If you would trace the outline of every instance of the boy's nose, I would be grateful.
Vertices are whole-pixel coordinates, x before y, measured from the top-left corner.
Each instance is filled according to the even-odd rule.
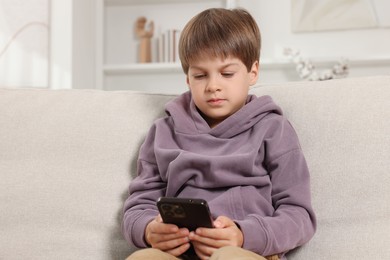
[[[207,83],[206,90],[210,92],[214,92],[220,90],[220,85],[218,79],[214,76],[215,77],[210,77]]]

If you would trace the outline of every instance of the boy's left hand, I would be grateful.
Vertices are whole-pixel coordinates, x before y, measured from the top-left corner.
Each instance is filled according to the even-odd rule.
[[[197,255],[202,259],[207,259],[219,248],[226,246],[235,246],[242,247],[244,238],[242,233],[234,221],[229,218],[224,216],[219,216],[214,222],[215,228],[199,228],[194,232],[190,232],[189,239],[191,240]]]

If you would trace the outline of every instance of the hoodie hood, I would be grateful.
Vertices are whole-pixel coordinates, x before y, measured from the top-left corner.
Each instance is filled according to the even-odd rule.
[[[280,107],[275,104],[270,96],[265,96],[257,97],[253,95],[248,95],[246,103],[242,108],[213,128],[210,127],[199,112],[193,100],[190,92],[188,91],[170,102],[166,105],[165,110],[168,116],[170,116],[173,122],[173,126],[175,131],[180,133],[193,135],[202,134],[208,134],[220,138],[230,138],[249,129],[267,115],[271,113],[282,115]]]

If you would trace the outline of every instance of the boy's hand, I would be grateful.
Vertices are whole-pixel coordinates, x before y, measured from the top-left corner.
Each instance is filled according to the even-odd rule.
[[[163,223],[160,214],[155,219],[148,224],[145,231],[145,240],[151,247],[159,249],[170,254],[174,256],[178,256],[182,254],[187,251],[190,246],[189,239],[189,233],[188,229],[184,228],[179,229],[176,225],[168,224]]]
[[[202,259],[207,259],[219,248],[225,246],[235,246],[242,247],[244,238],[242,232],[234,222],[230,218],[223,216],[219,216],[214,222],[215,228],[198,228],[195,232],[191,232],[189,236],[190,240],[191,240],[197,255]]]

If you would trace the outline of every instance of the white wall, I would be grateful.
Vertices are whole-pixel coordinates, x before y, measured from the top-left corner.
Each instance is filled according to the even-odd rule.
[[[0,3],[0,86],[7,87],[48,87],[49,80],[49,0],[32,0],[26,2],[22,0],[2,0]]]
[[[72,88],[95,88],[96,82],[96,71],[95,67],[96,61],[96,44],[97,40],[96,29],[96,0],[74,0],[73,3],[73,67],[73,81]]]
[[[390,74],[390,28],[358,29],[354,30],[293,33],[291,29],[291,1],[281,0],[237,0],[236,4],[247,9],[254,15],[260,26],[262,34],[262,47],[260,84],[293,80],[300,80],[293,67],[283,55],[283,48],[288,47],[299,49],[304,57],[310,58],[321,69],[325,69],[342,57],[350,60],[350,76],[366,76],[380,74]],[[117,57],[119,61],[133,60],[131,55],[127,53],[128,49],[121,50],[115,45],[125,46],[127,41],[117,37],[114,41],[106,41],[107,47],[113,45],[115,50],[113,55],[107,56],[110,50],[105,49],[103,53],[98,53],[101,36],[97,30],[101,25],[96,24],[96,15],[103,15],[97,9],[103,0],[85,0],[81,1],[73,0],[51,0],[51,11],[49,69],[43,65],[33,65],[35,69],[47,71],[45,75],[33,83],[31,81],[18,83],[24,85],[44,85],[49,77],[49,85],[53,88],[95,88],[102,80],[101,75],[96,68],[100,65],[97,61],[101,58],[108,61]],[[152,76],[144,74],[121,76],[110,76],[103,80],[113,89],[127,89],[131,86],[136,86],[139,90],[146,89],[150,91],[169,92],[177,92],[182,91],[186,88],[183,76],[179,69],[162,75]],[[133,25],[132,18],[125,15],[117,18],[125,18],[122,27],[128,27],[129,33]],[[177,20],[184,23],[192,17],[186,17],[187,12],[181,12]],[[379,1],[384,5],[383,9],[390,10],[390,1],[382,0],[374,0]],[[0,78],[7,74],[11,67],[7,65],[2,68]],[[28,68],[29,75],[39,75],[38,71]],[[20,70],[21,66],[16,63],[14,71]],[[0,39],[0,44],[5,45],[6,39]],[[133,37],[130,33],[122,37]],[[25,81],[27,77],[17,76]],[[4,14],[0,20],[4,24]],[[150,15],[159,13],[150,11]],[[9,60],[14,60],[7,57],[2,57]],[[165,19],[163,13],[160,18]],[[113,27],[110,32],[115,32]],[[168,19],[168,23],[174,21]],[[40,61],[39,57],[34,61]]]
[[[381,74],[390,74],[390,27],[384,28],[361,29],[330,31],[309,32],[293,33],[291,26],[291,1],[279,0],[268,1],[266,0],[237,0],[238,5],[248,9],[255,17],[260,27],[262,35],[262,50],[261,57],[266,71],[263,70],[263,77],[259,78],[262,83],[280,82],[300,79],[291,67],[283,66],[276,70],[267,68],[266,64],[271,63],[277,63],[286,58],[283,53],[283,49],[287,47],[300,50],[302,56],[311,60],[318,67],[318,71],[322,71],[331,67],[337,61],[342,58],[349,60],[349,77],[367,76]],[[385,4],[385,9],[390,10],[390,1],[381,0],[382,8]]]
[[[85,0],[81,1],[73,0],[52,0],[51,12],[52,16],[51,27],[51,47],[52,51],[51,60],[51,88],[56,89],[87,88],[94,88],[96,79],[95,59],[96,49],[96,33],[95,16],[96,0]]]
[[[361,29],[351,30],[329,31],[302,33],[292,33],[291,26],[291,1],[281,0],[275,0],[271,1],[263,0],[238,0],[239,5],[243,6],[252,12],[260,26],[263,38],[263,48],[262,57],[265,59],[276,59],[282,57],[282,49],[285,47],[293,47],[301,50],[302,54],[315,58],[330,58],[345,57],[353,59],[390,58],[390,28]],[[390,1],[386,1],[387,9],[390,10]]]
[[[55,0],[51,0],[51,50],[51,63],[50,86],[54,89],[68,89],[72,88],[72,39],[73,35],[72,30],[72,1]]]
[[[264,84],[280,82],[302,80],[295,70],[295,66],[283,53],[284,48],[288,47],[299,50],[304,58],[312,60],[319,73],[331,68],[338,61],[343,58],[348,60],[349,68],[349,77],[354,77],[384,74],[390,74],[390,35],[390,28],[356,29],[352,30],[330,31],[293,33],[291,26],[291,0],[236,0],[236,5],[245,8],[250,11],[259,24],[262,36],[261,66],[259,84]],[[179,93],[187,88],[182,73],[179,69],[161,75],[154,72],[150,75],[137,73],[116,75],[106,75],[104,82],[105,89],[126,89],[130,88],[155,92]],[[135,60],[127,52],[135,49],[116,46],[114,49],[111,45],[128,45],[132,40],[130,34],[113,37],[106,39],[105,62],[117,63],[130,62]],[[119,14],[132,6],[127,6],[115,13],[115,19],[123,19],[119,26],[106,28],[119,35],[121,30],[127,31],[119,27],[131,27],[133,23],[129,22],[133,17]],[[185,13],[176,18],[169,21],[187,21],[192,17],[185,17]],[[155,16],[159,15],[148,9],[147,18],[156,20],[160,24]],[[390,1],[382,0],[374,0],[381,1],[390,11]],[[118,52],[121,48],[125,48],[126,52]],[[125,40],[120,37],[127,37]]]

